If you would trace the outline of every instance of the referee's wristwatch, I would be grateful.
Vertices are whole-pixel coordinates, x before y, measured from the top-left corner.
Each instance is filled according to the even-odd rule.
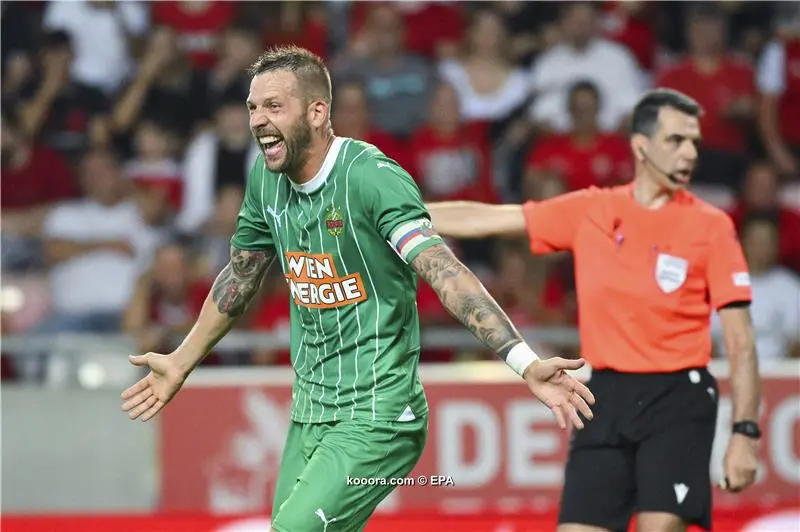
[[[761,438],[761,431],[757,423],[753,421],[743,421],[739,422],[736,422],[733,424],[732,431],[735,434],[740,434],[753,439],[757,440]]]

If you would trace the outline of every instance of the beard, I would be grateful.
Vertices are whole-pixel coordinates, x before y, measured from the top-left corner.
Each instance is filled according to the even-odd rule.
[[[282,162],[275,164],[271,164],[265,153],[265,160],[270,171],[281,173],[292,174],[297,173],[305,163],[307,158],[307,151],[311,143],[311,128],[306,120],[300,119],[288,134],[277,133],[282,137],[285,148],[285,154]],[[263,135],[263,133],[259,133],[255,136]]]

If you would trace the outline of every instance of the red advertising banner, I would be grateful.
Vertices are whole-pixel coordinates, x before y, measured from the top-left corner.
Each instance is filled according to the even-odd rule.
[[[380,509],[382,515],[419,510],[447,513],[479,512],[518,513],[552,511],[558,504],[569,434],[559,430],[549,411],[529,396],[526,388],[518,382],[425,383],[430,409],[429,439],[425,452],[411,476],[416,485],[399,487]],[[251,384],[189,387],[183,390],[164,413],[161,424],[162,510],[234,513],[269,512],[286,431],[291,393],[289,384]],[[797,376],[764,377],[762,423],[765,434],[762,443],[762,467],[757,486],[737,496],[715,490],[715,510],[733,509],[745,505],[766,509],[785,504],[797,504],[800,487],[800,393]],[[732,419],[728,379],[721,378],[718,429],[712,464],[712,480],[717,484]]]
[[[269,529],[269,517],[261,515],[219,517],[206,514],[179,516],[167,515],[148,516],[25,516],[5,517],[0,520],[0,528],[5,532],[246,532],[263,532]],[[554,529],[557,516],[556,512],[545,512],[540,514],[512,515],[485,514],[472,516],[431,514],[392,516],[376,516],[366,527],[366,532],[393,532],[455,530],[466,532],[539,532]],[[727,532],[797,532],[800,522],[800,508],[785,508],[767,514],[750,508],[716,512],[716,530]]]

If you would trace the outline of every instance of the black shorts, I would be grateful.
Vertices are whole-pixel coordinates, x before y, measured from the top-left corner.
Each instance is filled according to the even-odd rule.
[[[593,372],[589,386],[595,396],[594,417],[583,430],[574,431],[566,467],[559,522],[584,524],[622,532],[627,530],[632,515],[644,512],[663,512],[680,516],[684,521],[711,530],[711,492],[710,463],[717,416],[718,390],[716,381],[704,367],[665,374],[625,374],[607,370]]]

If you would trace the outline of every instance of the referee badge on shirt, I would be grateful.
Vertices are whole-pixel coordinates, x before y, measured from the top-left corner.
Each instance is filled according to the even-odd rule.
[[[655,275],[657,283],[663,292],[667,294],[673,293],[683,285],[687,278],[688,266],[688,261],[682,258],[662,253],[659,253],[657,258]]]

